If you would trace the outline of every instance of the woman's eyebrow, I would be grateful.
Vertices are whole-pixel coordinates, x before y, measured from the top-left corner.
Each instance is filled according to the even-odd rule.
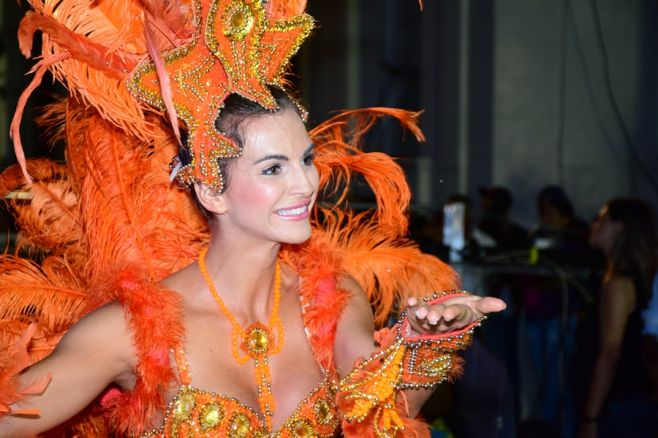
[[[253,162],[254,165],[258,164],[262,162],[270,160],[274,160],[289,161],[289,157],[285,155],[279,154],[271,154],[260,158]],[[303,153],[302,156],[305,157],[312,153],[315,147],[315,144],[310,144],[307,148]]]
[[[288,161],[289,159],[286,155],[276,154],[270,154],[272,155],[267,155],[253,162],[253,164],[258,164],[264,161],[271,160],[277,160]]]

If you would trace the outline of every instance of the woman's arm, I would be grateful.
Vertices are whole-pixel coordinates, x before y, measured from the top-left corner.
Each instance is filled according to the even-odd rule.
[[[81,320],[69,330],[51,355],[26,370],[20,377],[21,383],[26,385],[49,374],[53,377],[46,389],[40,396],[31,396],[16,403],[12,408],[35,408],[39,410],[39,416],[6,416],[0,419],[0,436],[23,437],[33,436],[50,429],[72,417],[84,408],[92,401],[111,383],[127,377],[133,371],[136,361],[136,357],[122,307],[113,303],[96,310]]]
[[[339,373],[342,377],[352,370],[358,358],[368,358],[376,349],[373,338],[374,332],[373,316],[370,303],[360,286],[352,278],[345,278],[339,283],[340,287],[349,291],[352,296],[338,324],[335,343],[334,356]],[[410,299],[407,313],[411,329],[418,335],[433,335],[447,333],[461,329],[473,323],[486,314],[505,309],[505,303],[495,298],[472,296],[458,296],[446,300],[437,305],[431,305],[415,299]],[[405,390],[409,416],[414,418],[433,390],[423,389]]]
[[[614,376],[624,336],[627,321],[635,306],[635,290],[632,281],[627,278],[614,278],[603,285],[599,310],[599,319],[600,345],[584,410],[584,427],[593,428],[609,392]]]

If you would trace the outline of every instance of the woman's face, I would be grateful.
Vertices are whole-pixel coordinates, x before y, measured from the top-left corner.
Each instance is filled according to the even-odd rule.
[[[612,248],[622,229],[622,223],[613,221],[610,217],[607,206],[604,206],[599,212],[592,225],[590,237],[590,244],[594,247],[608,253]]]
[[[242,155],[229,164],[228,172],[229,176],[228,187],[224,194],[226,210],[220,217],[220,227],[233,233],[243,233],[248,236],[281,243],[301,243],[308,239],[311,233],[309,214],[317,195],[319,175],[313,161],[314,149],[303,122],[294,110],[286,109],[273,114],[261,115],[245,120],[239,127],[244,146]]]

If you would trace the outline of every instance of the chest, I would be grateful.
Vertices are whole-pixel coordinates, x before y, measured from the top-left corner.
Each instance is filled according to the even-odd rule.
[[[309,343],[299,300],[285,300],[281,304],[282,330],[271,329],[277,350],[259,362],[248,358],[240,346],[243,341],[228,321],[213,311],[186,312],[184,319],[186,334],[184,349],[177,356],[178,370],[187,386],[180,388],[172,388],[167,397],[170,401],[168,417],[171,422],[175,418],[186,418],[185,412],[199,419],[207,416],[229,428],[231,423],[236,430],[282,430],[292,427],[296,420],[306,419],[297,425],[304,430],[315,424],[331,424],[333,397],[332,392],[335,384],[319,365]],[[266,423],[264,413],[271,404],[270,428],[263,427]],[[271,392],[271,403],[263,405],[263,393]],[[226,421],[219,422],[220,417]]]

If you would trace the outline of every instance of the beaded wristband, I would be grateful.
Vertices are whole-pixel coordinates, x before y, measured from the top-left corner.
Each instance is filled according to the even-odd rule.
[[[418,334],[412,335],[406,309],[400,316],[397,327],[399,337],[403,339],[406,350],[403,361],[401,382],[396,386],[400,389],[409,389],[432,388],[439,384],[456,376],[461,370],[462,359],[455,352],[465,349],[471,342],[474,329],[479,326],[486,316],[481,318],[465,327],[458,330],[436,335]],[[471,296],[467,292],[459,290],[436,292],[432,295],[424,298],[423,302],[429,305],[437,305],[449,299],[461,296]]]

